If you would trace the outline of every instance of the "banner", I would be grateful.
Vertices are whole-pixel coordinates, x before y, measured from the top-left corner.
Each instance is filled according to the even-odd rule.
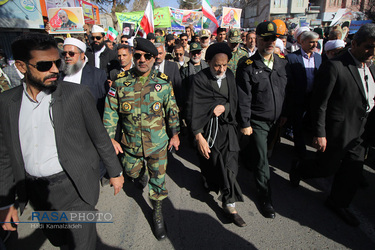
[[[81,4],[83,11],[84,18],[84,22],[87,24],[95,24],[95,22],[93,8],[92,4],[82,0]]]
[[[80,4],[78,0],[45,0],[47,11],[51,8],[57,8],[74,7],[80,7]]]
[[[4,0],[0,2],[0,27],[7,28],[19,28],[40,29],[44,29],[44,25],[42,16],[41,12],[41,8],[39,0],[12,0],[10,1]]]
[[[81,7],[69,7],[65,8],[50,8],[48,11],[48,16],[51,28],[50,33],[51,34],[75,33],[84,33],[83,24],[84,26],[84,19],[82,9]]]
[[[223,13],[222,18],[221,27],[226,28],[241,28],[240,23],[240,21],[242,9],[239,9],[227,7],[223,7]]]
[[[354,34],[358,31],[361,26],[367,23],[372,23],[372,20],[366,20],[358,21],[352,20],[354,21],[351,21],[349,29],[349,34]]]
[[[162,8],[155,8],[154,11],[154,28],[166,28],[171,27],[171,20],[169,11],[169,7],[164,7]],[[117,13],[116,11],[116,16],[118,20],[120,30],[123,30],[122,24],[125,23],[134,23],[137,25],[136,30],[144,14],[144,11],[135,11],[137,12]]]
[[[184,30],[187,25],[188,27],[191,23],[193,25],[195,30],[200,30],[202,26],[202,18],[203,14],[201,11],[197,10],[186,10],[182,9],[170,8],[171,20],[171,26],[173,29],[177,29]]]

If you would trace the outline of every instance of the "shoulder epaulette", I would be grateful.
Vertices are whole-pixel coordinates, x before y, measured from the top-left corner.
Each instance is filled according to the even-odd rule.
[[[250,59],[248,59],[244,62],[248,65],[250,65],[254,62]]]
[[[159,72],[158,71],[157,77],[168,82],[169,82],[169,78],[166,74]]]
[[[117,79],[122,78],[128,76],[129,72],[128,74],[128,71],[123,71],[118,74],[117,75]]]

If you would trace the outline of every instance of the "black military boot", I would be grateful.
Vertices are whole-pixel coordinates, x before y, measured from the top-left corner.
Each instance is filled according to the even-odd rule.
[[[162,213],[162,201],[157,200],[153,200],[152,202],[154,207],[153,213],[153,217],[154,233],[156,237],[158,240],[162,240],[166,238],[167,237],[166,232],[165,226]]]

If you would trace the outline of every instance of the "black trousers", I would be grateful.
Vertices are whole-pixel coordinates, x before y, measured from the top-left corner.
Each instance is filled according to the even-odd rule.
[[[360,177],[362,173],[365,152],[365,148],[362,144],[363,140],[359,138],[352,142],[347,149],[338,148],[333,146],[327,146],[325,153],[317,152],[317,158],[314,160],[305,160],[300,163],[299,171],[302,179],[304,179],[327,177],[334,175],[334,180],[331,189],[330,197],[337,206],[345,208],[349,206],[358,188]]]
[[[83,201],[73,183],[65,173],[62,172],[47,178],[36,178],[31,176],[27,176],[26,181],[28,194],[31,205],[35,211],[95,211],[95,207]],[[71,229],[59,229],[57,224],[40,224],[45,235],[54,246],[59,246],[68,245],[70,249],[95,249],[97,236],[96,228],[96,224],[92,223],[77,223],[75,228]]]

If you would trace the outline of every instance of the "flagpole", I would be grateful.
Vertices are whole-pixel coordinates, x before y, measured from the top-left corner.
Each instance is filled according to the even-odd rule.
[[[134,36],[135,38],[137,36],[140,26],[140,24],[139,24]]]

